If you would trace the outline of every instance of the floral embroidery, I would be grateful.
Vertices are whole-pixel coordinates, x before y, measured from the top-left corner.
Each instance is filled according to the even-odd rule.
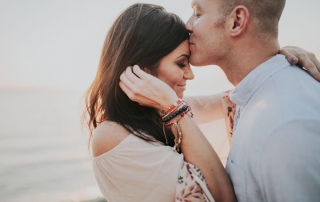
[[[229,127],[231,128],[229,128],[231,136],[232,136],[233,130],[234,120],[236,109],[236,104],[235,104],[230,100],[230,96],[231,92],[230,90],[228,91],[226,91],[224,96],[223,97],[223,101],[224,99],[226,106],[227,104],[227,115],[229,119]]]
[[[183,183],[183,178],[184,177],[180,176],[178,178],[178,183],[181,184]]]
[[[184,162],[181,168],[176,191],[176,202],[214,202],[214,201],[206,185],[206,183],[200,170],[200,169],[190,163]]]

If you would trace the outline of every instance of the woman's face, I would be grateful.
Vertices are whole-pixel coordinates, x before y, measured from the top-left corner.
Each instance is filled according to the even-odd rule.
[[[160,64],[156,71],[155,76],[169,85],[176,93],[179,98],[183,98],[183,93],[186,88],[186,84],[187,80],[190,80],[194,78],[194,75],[190,67],[189,60],[190,53],[188,40],[183,41],[179,46],[166,56],[160,61]]]

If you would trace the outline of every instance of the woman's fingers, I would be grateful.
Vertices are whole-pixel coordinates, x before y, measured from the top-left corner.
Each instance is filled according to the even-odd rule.
[[[315,56],[314,54],[311,58],[312,61],[315,66],[314,70],[311,70],[312,71],[314,72],[310,72],[310,71],[309,69],[308,71],[314,76],[316,80],[320,82],[320,63]]]
[[[125,72],[124,72],[127,79],[133,83],[136,84],[140,82],[140,78],[138,77],[137,76],[134,72],[133,74],[133,68],[134,67],[130,66],[126,68]]]
[[[306,70],[318,81],[320,81],[320,74],[319,70],[320,66],[319,65],[319,61],[318,61],[313,53],[311,53],[304,51],[306,52],[298,53],[297,55],[299,59],[299,61],[298,65]]]
[[[298,62],[297,56],[296,58],[295,55],[291,53],[289,49],[284,48],[280,50],[280,54],[284,55],[288,62],[292,65],[296,65]]]
[[[285,47],[280,50],[280,54],[284,54],[286,58],[292,65],[296,65],[302,67],[306,70],[318,81],[320,81],[320,62],[319,62],[314,54],[306,51],[305,50],[298,47],[290,46],[286,46],[288,47]]]
[[[133,82],[130,80],[128,78],[126,74],[126,71],[125,71],[121,74],[120,78],[120,82],[124,83],[122,84],[124,85],[128,88],[130,89],[130,86],[133,86]]]
[[[131,94],[132,90],[131,92],[130,88],[127,87],[124,83],[125,82],[120,81],[119,85],[120,87],[128,97],[130,97],[129,94]]]
[[[141,68],[137,65],[135,65],[132,67],[132,71],[135,75],[143,80],[147,79],[153,76],[151,76],[151,75],[140,69]]]

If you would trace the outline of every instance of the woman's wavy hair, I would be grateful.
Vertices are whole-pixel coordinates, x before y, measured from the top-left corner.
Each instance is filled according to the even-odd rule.
[[[158,141],[165,143],[166,141],[164,136],[162,119],[156,109],[142,106],[137,103],[129,99],[119,86],[120,76],[128,66],[138,65],[151,70],[156,70],[160,63],[162,58],[170,53],[189,37],[184,23],[177,15],[168,12],[162,7],[157,5],[137,3],[126,9],[115,21],[107,34],[103,47],[96,76],[93,82],[86,93],[86,107],[85,114],[89,115],[87,121],[90,130],[89,147],[92,136],[92,131],[102,122],[107,120],[116,122],[122,126],[127,130],[140,138],[149,142]],[[173,134],[165,127],[165,131],[167,135],[170,147],[174,145]]]

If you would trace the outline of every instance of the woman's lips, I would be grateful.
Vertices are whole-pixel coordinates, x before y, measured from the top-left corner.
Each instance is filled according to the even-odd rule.
[[[186,84],[182,85],[177,85],[179,88],[185,90],[186,88]]]

